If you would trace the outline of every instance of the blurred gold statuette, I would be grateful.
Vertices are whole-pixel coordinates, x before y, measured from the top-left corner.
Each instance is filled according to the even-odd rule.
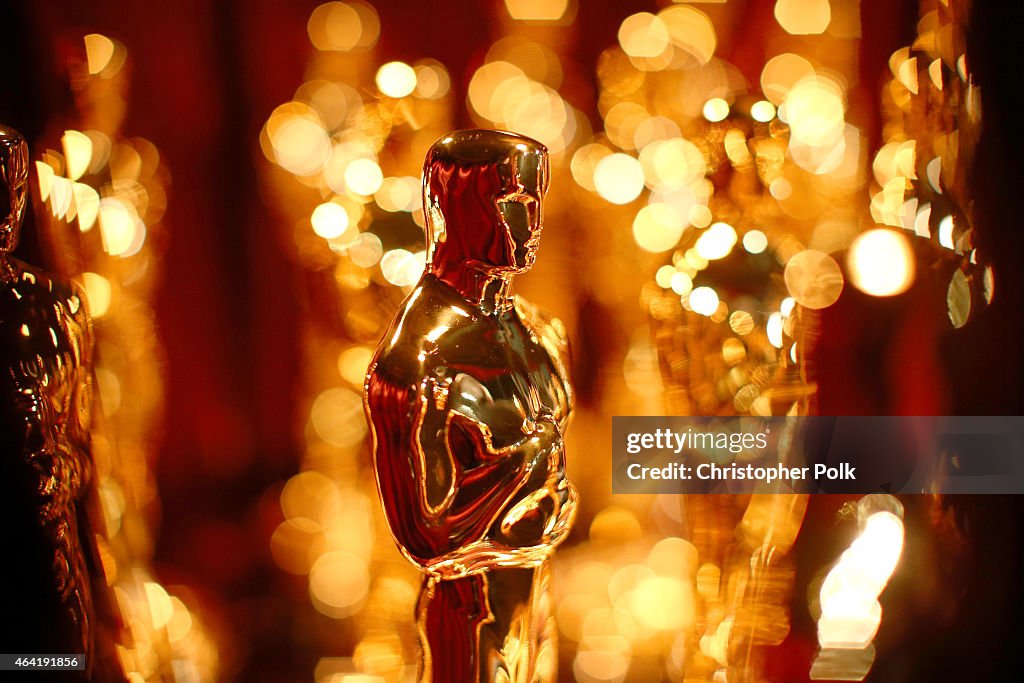
[[[10,256],[17,244],[26,205],[28,182],[28,148],[21,134],[0,125],[0,339],[0,421],[4,451],[0,460],[0,498],[3,502],[3,530],[0,541],[12,556],[4,567],[11,572],[1,589],[5,626],[4,644],[10,651],[80,653],[87,659],[85,676],[101,680],[118,680],[112,652],[100,652],[107,639],[97,637],[95,602],[106,586],[90,584],[90,567],[97,559],[88,509],[92,471],[89,433],[92,411],[91,363],[92,339],[90,323],[80,293],[72,286]]]

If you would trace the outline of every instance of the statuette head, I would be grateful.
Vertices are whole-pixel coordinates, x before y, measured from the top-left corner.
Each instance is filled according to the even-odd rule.
[[[0,253],[10,253],[17,245],[19,232],[25,209],[28,185],[28,149],[24,138],[16,131],[0,124]]]
[[[434,143],[427,155],[424,168],[424,204],[428,227],[427,242],[429,268],[438,276],[467,267],[503,275],[525,272],[533,265],[543,223],[542,204],[549,182],[548,150],[539,142],[517,134],[491,130],[464,130],[451,133]]]

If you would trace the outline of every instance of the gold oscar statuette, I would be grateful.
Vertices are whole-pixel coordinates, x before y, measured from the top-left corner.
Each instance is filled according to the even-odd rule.
[[[425,573],[416,615],[422,650],[420,681],[554,681],[556,665],[556,635],[549,591],[549,560],[556,546],[567,536],[576,513],[577,491],[565,476],[564,434],[573,404],[564,325],[511,294],[512,279],[533,265],[543,224],[542,207],[550,175],[547,148],[529,137],[484,129],[450,133],[432,145],[425,162],[423,184],[427,231],[427,260],[424,273],[394,318],[369,366],[365,389],[365,406],[373,435],[375,467],[380,496],[389,526],[403,554]]]

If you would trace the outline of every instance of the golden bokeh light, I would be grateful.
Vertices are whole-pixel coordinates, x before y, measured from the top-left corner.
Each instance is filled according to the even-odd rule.
[[[834,140],[819,146],[812,145],[800,139],[791,138],[789,152],[796,165],[818,176],[831,175],[836,181],[844,177],[854,177],[857,171],[860,137],[859,130],[853,126],[846,124],[839,127],[839,133]],[[792,203],[787,206],[793,211]]]
[[[819,594],[821,614],[818,624],[819,641],[823,648],[858,649],[867,647],[875,637],[881,621],[882,611],[878,598],[888,582],[902,554],[904,535],[902,519],[892,512],[884,510],[868,515],[861,533],[844,553],[823,581]]]
[[[693,289],[689,296],[689,304],[693,311],[702,315],[710,316],[718,310],[720,300],[716,291],[710,287],[704,286]]]
[[[506,10],[512,19],[523,21],[553,22],[562,20],[565,16],[572,0],[504,0]]]
[[[395,286],[406,287],[413,285],[419,280],[423,270],[425,256],[425,252],[412,253],[403,249],[395,249],[384,253],[380,260],[381,271],[385,279]]]
[[[50,199],[51,192],[55,177],[55,171],[53,167],[43,161],[36,161],[35,165],[37,173],[37,179],[40,197],[41,201],[46,202]]]
[[[750,168],[753,160],[745,133],[737,128],[732,128],[726,132],[724,139],[724,147],[726,155],[736,169],[743,169]]]
[[[766,333],[770,344],[775,347],[781,349],[783,346],[784,340],[783,336],[784,332],[783,315],[779,312],[773,312],[769,317],[766,324]]]
[[[740,336],[744,336],[753,331],[754,323],[753,318],[747,311],[741,310],[735,310],[729,317],[729,324],[731,329]]]
[[[651,116],[640,122],[634,130],[632,148],[641,149],[652,143],[680,137],[681,133],[679,125],[670,118],[663,116]]]
[[[401,98],[409,95],[417,88],[417,73],[410,65],[399,61],[384,63],[378,70],[375,79],[378,89],[385,95],[393,98]]]
[[[104,415],[111,416],[117,412],[121,404],[121,385],[116,373],[102,366],[97,366],[95,372],[96,381],[100,396]]]
[[[729,337],[722,343],[722,356],[725,363],[730,366],[734,366],[743,362],[746,358],[746,348],[742,341],[733,337]]]
[[[631,612],[636,619],[652,629],[662,631],[676,631],[688,628],[692,624],[694,617],[693,598],[689,584],[676,577],[652,576],[640,582],[633,590],[630,602]]]
[[[142,172],[143,161],[140,152],[129,143],[120,143],[111,156],[109,166],[112,179],[124,181],[138,181]]]
[[[355,241],[347,247],[347,253],[351,261],[359,267],[366,268],[371,268],[381,260],[383,253],[382,243],[379,237],[373,233],[365,232],[359,234]]]
[[[829,0],[777,0],[774,9],[775,18],[783,29],[787,32],[794,35],[811,35],[824,33],[831,21],[831,8]]]
[[[54,217],[61,218],[65,218],[69,221],[74,219],[75,215],[75,209],[73,183],[65,178],[58,176],[54,176],[49,179],[49,200],[51,213]]]
[[[404,177],[389,177],[383,179],[381,186],[374,195],[374,199],[383,210],[391,212],[404,211],[409,212],[420,209],[422,202],[419,179],[411,176]]]
[[[416,82],[415,95],[427,99],[438,99],[449,93],[451,82],[447,69],[439,62],[429,59],[415,63],[414,68],[416,75]]]
[[[172,607],[172,614],[166,625],[166,629],[169,641],[173,643],[179,642],[185,639],[192,630],[194,621],[192,616],[187,607],[181,599],[175,596],[171,596],[170,600]]]
[[[798,83],[815,75],[815,70],[810,61],[803,57],[792,53],[783,53],[768,60],[762,70],[760,80],[762,90],[771,103],[778,105],[784,101],[787,93]]]
[[[876,181],[879,185],[884,187],[896,178],[911,179],[916,179],[916,140],[907,140],[905,141],[891,141],[882,146],[875,155],[872,165],[872,171]]]
[[[844,116],[845,108],[841,91],[835,83],[825,78],[816,77],[804,79],[795,84],[786,95],[784,104],[786,121],[790,127],[792,137],[800,142],[813,147],[821,147],[834,144],[841,138],[844,127]]]
[[[688,295],[693,290],[693,283],[692,279],[688,274],[681,272],[675,272],[671,277],[669,285],[673,292],[682,296]]]
[[[365,346],[353,346],[342,351],[338,358],[338,371],[342,378],[354,386],[361,387],[372,356],[372,350]]]
[[[690,56],[700,65],[707,64],[713,56],[717,46],[717,37],[711,20],[705,13],[690,5],[672,5],[661,10],[657,15],[665,25],[672,44]]]
[[[268,120],[264,129],[270,145],[268,158],[289,172],[299,176],[308,176],[320,170],[331,156],[331,144],[328,134],[318,113],[308,105],[300,102],[290,102],[276,108]]]
[[[737,233],[731,225],[723,222],[716,222],[699,235],[694,248],[701,257],[709,261],[723,258],[730,253],[737,241]]]
[[[594,173],[594,181],[595,189],[602,198],[614,204],[626,204],[637,198],[644,188],[644,174],[641,165],[637,159],[629,155],[621,153],[613,153],[601,159],[596,165]]]
[[[711,98],[705,102],[702,112],[705,119],[711,122],[719,122],[728,117],[730,109],[729,103],[724,98]]]
[[[863,233],[852,243],[848,255],[848,271],[852,284],[869,295],[881,297],[898,295],[906,291],[912,285],[915,275],[915,262],[912,249],[906,237],[902,234],[893,230],[882,228],[876,228]]]
[[[309,573],[309,589],[310,595],[317,610],[329,617],[339,619],[348,616],[356,611],[369,592],[370,579],[365,558],[343,551],[334,551],[325,553],[317,558]]]
[[[504,99],[500,91],[510,83],[527,77],[518,66],[505,61],[495,61],[486,63],[476,70],[470,80],[467,90],[467,99],[472,109],[481,116],[487,119],[496,120],[502,116],[501,111]]]
[[[333,202],[326,202],[317,206],[312,213],[311,220],[313,231],[319,236],[325,239],[332,239],[340,236],[349,228],[349,217],[343,206]]]
[[[345,84],[321,79],[315,79],[302,84],[296,91],[294,100],[309,104],[319,115],[326,129],[334,129],[340,126],[357,115],[363,105],[363,99],[355,89]]]
[[[467,98],[473,112],[482,123],[518,131],[543,143],[554,153],[560,152],[570,145],[577,132],[577,115],[574,109],[552,88],[527,76],[520,67],[507,61],[500,60],[486,63],[474,72],[467,90]]]
[[[820,651],[815,658],[808,674],[809,680],[835,681],[839,680],[860,681],[866,678],[874,663],[876,652],[873,644],[866,647],[853,649],[847,648],[825,648]]]
[[[145,582],[143,585],[153,626],[156,629],[163,629],[169,622],[173,614],[173,604],[170,596],[164,587],[158,583],[154,582]]]
[[[947,290],[947,310],[950,321],[954,328],[960,328],[966,324],[970,316],[972,307],[971,296],[971,286],[963,272],[959,269],[954,272]]]
[[[101,275],[91,272],[84,272],[81,277],[82,283],[90,314],[94,318],[102,318],[109,310],[112,299],[112,287],[109,281]]]
[[[954,223],[952,215],[946,215],[939,221],[938,230],[938,240],[940,245],[948,249],[955,249],[953,234],[954,234]]]
[[[361,396],[352,390],[340,387],[324,390],[316,397],[310,411],[310,422],[317,436],[326,443],[339,447],[351,447],[360,443],[366,432]]]
[[[668,28],[662,19],[647,12],[641,12],[630,16],[623,20],[618,32],[618,40],[624,52],[631,57],[644,58],[654,58],[662,54],[669,46],[669,33]]]
[[[638,212],[633,223],[633,233],[636,244],[646,251],[654,253],[665,252],[675,247],[686,228],[686,224],[679,212],[667,204],[656,203],[642,207]]]
[[[783,201],[789,199],[792,194],[793,188],[792,183],[785,178],[780,177],[773,180],[769,186],[769,192],[776,200]]]
[[[306,26],[310,40],[317,49],[327,51],[365,50],[375,45],[379,36],[380,26],[379,18],[374,8],[365,2],[356,1],[352,2],[328,2],[314,9]]]
[[[768,245],[768,240],[766,234],[759,230],[753,229],[746,232],[743,237],[742,242],[744,248],[748,253],[755,254],[759,254],[764,252]]]
[[[554,89],[525,77],[509,88],[509,95],[502,108],[502,115],[498,122],[519,131],[544,143],[552,153],[560,152],[568,146],[576,134],[576,120],[574,112]]]
[[[647,184],[653,189],[675,189],[684,187],[704,178],[706,171],[706,163],[703,155],[696,145],[685,139],[676,137],[671,139],[655,141],[644,147],[640,154],[639,159]]]
[[[837,301],[842,291],[844,280],[839,264],[830,256],[823,252],[811,249],[806,249],[791,257],[786,264],[784,272],[784,279],[787,289],[795,301],[806,308],[818,310],[830,306]]]
[[[90,174],[100,173],[104,167],[108,165],[115,149],[119,150],[123,145],[115,145],[109,136],[97,130],[87,130],[83,133],[89,138],[92,147],[88,170]],[[153,145],[141,139],[136,139],[136,143],[147,153],[147,158],[150,153],[154,154],[155,159],[146,159],[153,164],[149,168],[150,172],[159,162],[159,153]]]
[[[573,672],[577,681],[588,683],[603,683],[609,681],[622,681],[629,668],[631,659],[628,651],[623,651],[619,649],[593,649],[589,647],[581,647],[573,662]],[[628,647],[628,641],[620,637],[621,642]]]
[[[99,225],[104,249],[109,255],[126,257],[137,253],[145,236],[145,227],[132,206],[115,198],[108,197],[100,200],[98,211]]]
[[[703,221],[703,217],[698,209],[705,206],[707,200],[702,191],[707,188],[699,183],[690,185],[676,188],[662,186],[651,191],[647,199],[647,204],[662,203],[671,206],[692,225],[699,227],[706,227],[709,221]]]
[[[527,78],[557,89],[562,83],[564,73],[560,58],[556,52],[550,47],[520,35],[511,35],[500,39],[491,45],[487,52],[486,62],[504,61],[519,67]]]
[[[673,276],[678,272],[674,266],[670,265],[663,265],[656,270],[655,280],[659,287],[666,289],[670,288],[671,286]]]
[[[650,119],[650,114],[642,105],[632,102],[623,102],[613,106],[605,115],[605,129],[610,141],[617,146],[623,149],[631,150],[635,148],[635,140],[638,129],[644,122]]]
[[[710,225],[713,217],[710,209],[705,204],[699,204],[692,207],[689,212],[689,222],[694,226],[698,228],[704,228]]]
[[[770,101],[764,100],[760,100],[751,105],[751,116],[755,121],[762,122],[769,122],[775,117],[776,111],[775,107]]]
[[[941,180],[942,161],[941,157],[935,157],[926,165],[926,173],[929,183],[934,191],[940,194],[943,192]]]
[[[582,146],[573,154],[570,165],[570,169],[574,180],[581,187],[592,192],[596,191],[596,186],[593,182],[597,165],[604,158],[612,154],[611,150],[605,145],[598,143],[590,143]]]
[[[66,169],[68,180],[78,180],[89,168],[93,150],[92,141],[89,136],[81,132],[73,130],[66,130],[61,140],[66,162]]]
[[[90,186],[83,183],[75,183],[72,187],[79,225],[79,229],[83,232],[88,232],[94,225],[98,216],[100,205],[100,197],[96,190]]]
[[[371,196],[380,189],[384,179],[380,166],[372,159],[361,158],[351,161],[347,166],[344,173],[345,186],[353,193],[364,196]]]
[[[912,57],[901,62],[895,74],[900,83],[912,94],[917,94],[919,90],[918,74],[917,57]]]
[[[687,267],[694,271],[702,270],[708,266],[709,261],[699,254],[695,247],[685,250],[684,257],[684,261]]]
[[[296,575],[308,575],[317,554],[316,544],[320,539],[320,527],[309,518],[301,517],[296,519],[288,519],[277,526],[271,536],[270,543],[271,553],[276,564],[283,570]]]
[[[325,475],[315,470],[304,470],[290,478],[286,483],[280,494],[281,509],[287,519],[295,521],[305,520],[313,524],[313,528],[319,530],[325,527],[340,505],[339,490],[335,482]]]
[[[87,68],[90,75],[99,75],[110,65],[115,54],[116,45],[110,38],[100,34],[86,34],[84,38],[87,62]]]

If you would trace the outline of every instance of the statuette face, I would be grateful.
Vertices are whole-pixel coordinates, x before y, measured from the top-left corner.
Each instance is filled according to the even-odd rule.
[[[0,253],[11,253],[17,244],[21,222],[23,218],[26,203],[28,184],[28,150],[24,140],[18,132],[0,125]]]
[[[553,621],[549,613],[547,559],[570,530],[576,507],[576,491],[565,475],[564,435],[573,401],[564,328],[561,323],[511,294],[512,277],[532,267],[543,225],[543,201],[549,174],[546,148],[534,141],[508,132],[472,130],[455,132],[437,141],[428,154],[424,170],[424,205],[427,218],[428,260],[424,274],[398,313],[370,365],[364,400],[374,439],[374,460],[382,503],[391,530],[404,555],[425,573],[418,620],[424,652],[422,680],[466,680],[549,680],[554,676]]]

